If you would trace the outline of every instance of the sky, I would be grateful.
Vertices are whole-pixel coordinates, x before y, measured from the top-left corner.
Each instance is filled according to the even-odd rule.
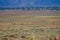
[[[9,7],[51,7],[55,6],[60,7],[60,0],[0,0],[0,8]]]

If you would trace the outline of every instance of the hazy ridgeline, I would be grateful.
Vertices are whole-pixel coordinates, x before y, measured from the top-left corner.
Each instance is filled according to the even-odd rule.
[[[0,10],[60,10],[60,7],[14,7],[16,8],[12,7],[3,8],[1,6]]]

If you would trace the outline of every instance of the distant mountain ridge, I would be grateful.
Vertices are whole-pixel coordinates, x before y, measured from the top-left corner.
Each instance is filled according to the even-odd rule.
[[[1,6],[0,10],[60,10],[60,7],[12,7],[2,8]]]

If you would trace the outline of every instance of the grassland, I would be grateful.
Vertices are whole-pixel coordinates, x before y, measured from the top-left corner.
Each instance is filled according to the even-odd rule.
[[[25,15],[22,15],[18,16],[2,16],[4,17],[0,16],[0,40],[54,40],[55,36],[60,36],[60,16],[29,16]]]

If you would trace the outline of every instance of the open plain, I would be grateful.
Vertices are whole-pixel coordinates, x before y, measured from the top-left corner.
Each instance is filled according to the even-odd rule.
[[[0,11],[0,40],[55,40],[56,35],[57,36],[60,37],[60,15],[59,17],[60,13],[59,11],[53,11],[49,10],[47,11],[43,10],[45,11]]]

